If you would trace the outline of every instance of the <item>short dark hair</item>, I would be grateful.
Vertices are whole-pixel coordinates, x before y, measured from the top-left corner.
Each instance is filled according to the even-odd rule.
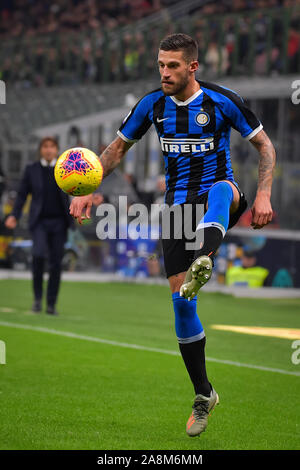
[[[39,153],[41,149],[41,148],[45,143],[49,141],[53,143],[57,148],[58,149],[59,145],[58,147],[58,142],[56,138],[52,136],[47,136],[45,137],[44,137],[40,140],[39,145]]]
[[[185,34],[181,33],[172,34],[167,36],[160,42],[159,49],[166,51],[175,50],[173,51],[178,51],[183,50],[183,55],[186,61],[189,62],[193,60],[198,60],[198,46],[195,40],[191,37]]]

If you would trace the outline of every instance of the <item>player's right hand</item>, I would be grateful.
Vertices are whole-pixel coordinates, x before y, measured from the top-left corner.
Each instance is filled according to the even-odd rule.
[[[82,224],[82,220],[89,219],[90,219],[91,209],[93,200],[93,196],[91,193],[90,195],[84,196],[77,196],[72,199],[70,206],[70,214],[77,220],[79,224]]]
[[[15,228],[17,224],[17,220],[15,216],[11,215],[10,216],[9,215],[5,221],[5,226],[9,229],[15,229]]]

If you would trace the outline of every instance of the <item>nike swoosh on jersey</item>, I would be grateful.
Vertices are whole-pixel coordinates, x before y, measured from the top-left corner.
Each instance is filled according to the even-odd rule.
[[[168,117],[161,119],[157,118],[157,123],[159,123],[165,120],[169,119],[169,117]]]

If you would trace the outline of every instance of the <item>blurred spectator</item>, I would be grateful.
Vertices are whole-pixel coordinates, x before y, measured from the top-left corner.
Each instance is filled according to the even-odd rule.
[[[289,73],[295,73],[298,71],[299,53],[300,46],[300,42],[299,23],[295,23],[290,30],[289,34],[288,43],[288,69]]]
[[[225,47],[219,48],[218,43],[214,41],[209,44],[205,57],[206,71],[205,73],[211,76],[215,76],[219,73],[219,69],[222,74],[225,74],[228,68],[228,52]]]
[[[147,265],[148,273],[150,277],[158,277],[162,275],[161,265],[158,258],[156,254],[153,254],[149,256],[147,260]]]
[[[254,252],[244,252],[241,259],[241,266],[232,266],[227,269],[225,280],[226,285],[231,286],[243,286],[253,288],[257,288],[261,287],[266,283],[269,272],[267,269],[256,265],[256,256]]]

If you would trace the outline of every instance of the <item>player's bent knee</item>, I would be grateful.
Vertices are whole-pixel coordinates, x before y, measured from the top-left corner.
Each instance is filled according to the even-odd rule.
[[[229,185],[232,190],[232,195],[233,193],[232,201],[230,207],[230,213],[235,212],[239,206],[240,198],[240,194],[235,184],[228,180],[221,180],[213,184],[209,191],[210,193],[213,189],[213,193],[215,187],[218,187],[218,190],[224,190],[225,196],[226,198],[226,193],[228,193],[228,187]],[[210,203],[209,199],[208,199],[206,207],[208,209]]]
[[[240,200],[240,194],[235,184],[228,180],[222,180],[219,182],[223,182],[229,184],[231,186],[233,193],[233,198],[232,205],[237,203],[238,204]]]

